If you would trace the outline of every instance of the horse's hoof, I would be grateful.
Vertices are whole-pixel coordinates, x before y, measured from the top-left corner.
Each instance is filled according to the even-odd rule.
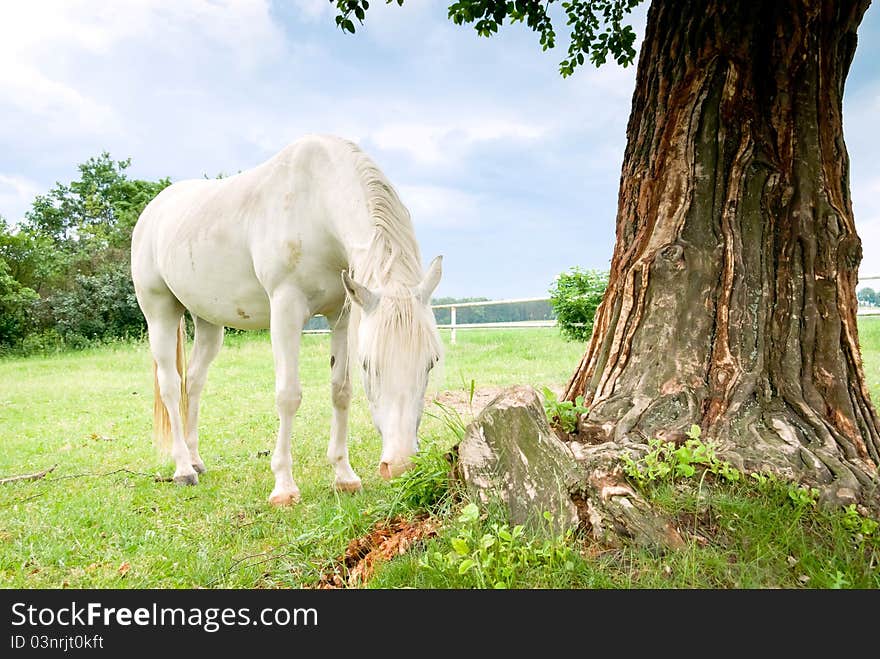
[[[293,492],[287,493],[274,494],[269,497],[269,502],[272,506],[279,507],[287,507],[300,502],[300,494],[298,490]]]
[[[205,465],[201,460],[192,464],[193,469],[199,474],[204,474],[207,470]]]
[[[360,491],[362,488],[362,483],[360,477],[355,480],[344,481],[339,479],[335,479],[334,487],[337,492],[341,492],[354,493]]]
[[[173,478],[173,482],[178,485],[188,485],[193,486],[198,484],[198,474],[194,472],[195,473],[190,474],[176,475]]]

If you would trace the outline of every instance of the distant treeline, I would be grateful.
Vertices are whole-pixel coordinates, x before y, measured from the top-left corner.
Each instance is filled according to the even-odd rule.
[[[456,309],[456,324],[461,324],[550,320],[555,318],[555,314],[548,300],[543,301],[523,302],[461,307]],[[433,305],[441,305],[472,302],[488,302],[489,298],[482,297],[470,298],[462,298],[442,297],[431,300]],[[438,324],[451,324],[451,311],[448,307],[434,310],[436,320]]]

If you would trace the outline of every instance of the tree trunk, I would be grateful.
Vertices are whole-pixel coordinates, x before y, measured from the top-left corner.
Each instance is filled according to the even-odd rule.
[[[582,419],[580,436],[590,442],[642,443],[649,437],[674,438],[695,423],[722,448],[722,455],[745,470],[771,469],[784,476],[820,486],[827,501],[848,504],[876,492],[880,447],[877,416],[865,383],[859,349],[855,289],[861,255],[849,194],[849,162],[843,138],[842,103],[844,83],[856,46],[856,31],[870,0],[775,0],[771,2],[704,0],[681,3],[653,1],[639,61],[620,185],[616,242],[607,289],[590,344],[563,397],[570,400],[583,393],[591,412]]]

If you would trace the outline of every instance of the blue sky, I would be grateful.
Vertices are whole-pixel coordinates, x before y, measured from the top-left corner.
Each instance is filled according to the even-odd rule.
[[[131,157],[133,177],[181,179],[234,173],[259,163],[306,132],[331,132],[358,141],[392,180],[411,212],[426,264],[436,254],[444,254],[444,274],[437,296],[531,297],[545,295],[555,275],[573,266],[607,269],[613,249],[617,191],[636,66],[585,68],[563,80],[556,69],[566,46],[542,53],[535,35],[522,26],[509,27],[491,39],[479,39],[470,27],[456,27],[445,18],[449,0],[409,0],[402,9],[376,0],[357,35],[343,35],[335,26],[328,0],[34,0],[0,4],[0,214],[13,221],[21,217],[37,194],[76,176],[76,165],[106,149],[116,160]],[[880,275],[880,142],[880,9],[871,7],[860,29],[860,43],[847,85],[844,112],[845,135],[852,163],[851,187],[856,220],[864,246],[863,276]],[[647,1],[632,15],[636,33],[642,37]]]

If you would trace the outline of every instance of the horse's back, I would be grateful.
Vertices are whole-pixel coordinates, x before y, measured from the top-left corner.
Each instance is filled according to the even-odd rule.
[[[344,166],[344,142],[320,136],[310,136],[293,143],[262,164],[225,179],[180,181],[166,188],[143,210],[132,239],[132,268],[137,288],[163,283],[188,310],[216,324],[246,328],[267,328],[269,320],[269,296],[280,286],[298,286],[313,305],[312,313],[325,313],[340,305],[344,297],[338,273],[347,266],[347,255],[338,235],[339,206],[358,206],[358,189]]]

